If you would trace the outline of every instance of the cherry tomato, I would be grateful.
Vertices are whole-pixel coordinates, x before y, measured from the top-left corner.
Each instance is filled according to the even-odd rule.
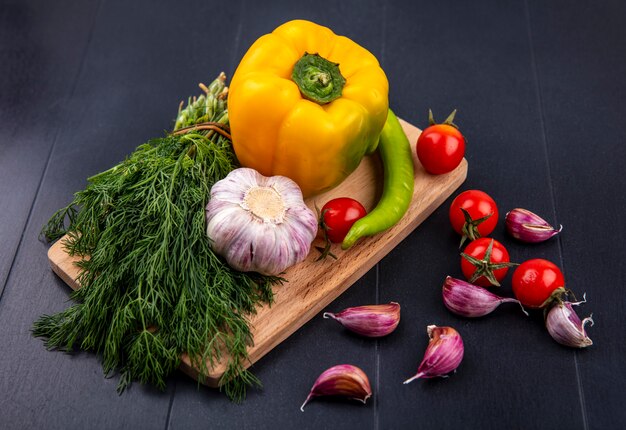
[[[531,259],[520,264],[513,273],[512,284],[513,293],[518,300],[525,306],[532,308],[540,308],[551,296],[553,292],[559,288],[564,287],[565,283],[564,277],[560,269],[553,263],[544,259]]]
[[[321,211],[322,222],[323,228],[325,228],[328,240],[333,243],[341,243],[352,226],[356,221],[366,215],[366,210],[359,202],[351,198],[345,197],[341,197],[328,201],[323,207]]]
[[[510,262],[509,253],[503,245],[495,239],[487,238],[479,238],[469,243],[462,254],[461,263],[461,268],[464,275],[469,281],[477,285],[483,286],[500,285],[499,283],[506,275],[509,267],[516,264]]]
[[[466,239],[473,240],[490,234],[497,225],[499,214],[495,201],[485,192],[477,190],[469,190],[461,193],[454,199],[450,207],[449,214],[450,221],[455,231],[463,236],[461,246]]]
[[[417,156],[427,172],[436,175],[446,173],[455,169],[461,162],[464,156],[465,150],[465,139],[456,126],[452,122],[456,111],[453,112],[443,124],[436,124],[432,118],[432,112],[429,111],[430,121],[431,125],[424,130],[420,135],[417,141],[416,148]]]

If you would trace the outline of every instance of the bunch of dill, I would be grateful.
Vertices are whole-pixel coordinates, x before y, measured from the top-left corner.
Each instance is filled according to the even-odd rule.
[[[70,204],[54,214],[42,232],[49,241],[65,235],[64,244],[69,254],[83,256],[79,281],[81,288],[72,293],[73,305],[60,313],[42,316],[34,325],[33,335],[45,338],[47,348],[71,351],[77,348],[101,354],[104,374],[121,373],[118,389],[120,393],[135,379],[165,389],[166,377],[179,366],[181,353],[188,353],[202,380],[226,352],[230,358],[221,383],[230,399],[241,400],[245,395],[246,386],[260,383],[245,367],[248,346],[252,341],[246,315],[254,311],[257,304],[273,300],[271,286],[281,279],[252,273],[242,273],[232,269],[212,252],[205,230],[205,206],[213,184],[227,175],[237,164],[228,135],[225,78],[223,74],[208,87],[201,85],[206,94],[190,100],[186,109],[179,108],[175,129],[186,132],[152,140],[136,149],[125,161],[106,171],[89,178],[86,189],[77,193]]]

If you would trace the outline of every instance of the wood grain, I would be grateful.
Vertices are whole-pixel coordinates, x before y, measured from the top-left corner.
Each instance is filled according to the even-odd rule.
[[[363,239],[347,251],[342,251],[339,245],[333,245],[332,251],[339,258],[316,262],[318,252],[313,248],[306,260],[288,269],[284,276],[288,282],[274,289],[275,301],[272,305],[259,307],[257,313],[250,318],[251,329],[254,337],[254,344],[248,348],[250,365],[257,361],[323,309],[368,271],[421,223],[448,197],[462,184],[467,175],[467,162],[465,158],[458,168],[447,174],[435,176],[426,173],[412,150],[415,167],[415,183],[413,200],[406,214],[395,226],[381,234]],[[336,188],[306,201],[310,208],[321,207],[329,199],[342,196],[349,196],[358,200],[369,210],[373,208],[382,191],[383,177],[380,159],[375,155],[365,158],[355,172]],[[68,256],[60,239],[49,249],[48,256],[52,268],[73,290],[80,287],[76,280],[80,270],[74,263],[80,258]],[[228,357],[224,357],[212,370],[203,382],[210,386],[218,386],[220,379],[226,368]],[[402,125],[413,148],[420,133],[419,129],[401,120]],[[198,372],[185,353],[182,357],[181,370],[197,380]],[[315,245],[322,245],[321,239],[316,239]]]

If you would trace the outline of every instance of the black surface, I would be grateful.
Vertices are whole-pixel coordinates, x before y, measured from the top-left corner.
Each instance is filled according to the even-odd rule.
[[[626,93],[626,5],[622,2],[478,2],[356,1],[272,2],[261,6],[250,1],[218,2],[67,2],[0,2],[0,400],[0,428],[433,428],[616,429],[626,427],[625,312],[626,259],[625,231]],[[504,307],[485,319],[465,320],[448,313],[441,303],[440,288],[445,275],[460,276],[455,236],[446,219],[450,199],[412,234],[327,309],[394,300],[402,304],[402,322],[394,335],[375,341],[355,337],[318,316],[252,367],[264,384],[263,391],[252,391],[242,405],[231,404],[219,391],[200,386],[180,372],[172,375],[166,393],[136,384],[120,398],[115,391],[117,378],[104,379],[96,355],[50,352],[28,332],[37,316],[66,308],[69,290],[48,268],[45,245],[36,236],[47,218],[85,184],[85,178],[114,164],[147,138],[159,135],[169,127],[180,99],[196,92],[196,82],[210,80],[223,69],[230,77],[243,53],[256,38],[293,17],[313,20],[364,45],[379,58],[390,80],[390,103],[398,115],[423,128],[429,106],[442,117],[453,108],[459,108],[457,120],[468,140],[469,177],[461,189],[482,188],[495,198],[503,214],[516,206],[531,209],[565,230],[557,239],[535,246],[522,245],[505,236],[501,220],[493,236],[505,243],[516,262],[535,257],[549,258],[563,268],[569,288],[589,298],[580,315],[594,314],[596,326],[588,329],[595,345],[579,352],[556,345],[543,328],[540,314],[525,318],[516,307]],[[426,324],[454,325],[465,339],[466,356],[457,373],[447,379],[402,384],[416,369],[427,343]],[[302,412],[298,409],[319,372],[343,361],[361,366],[370,377],[375,395],[366,405],[332,400],[315,400]],[[510,274],[501,292],[510,296]]]

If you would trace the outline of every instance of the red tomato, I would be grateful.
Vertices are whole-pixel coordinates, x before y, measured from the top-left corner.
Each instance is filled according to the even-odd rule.
[[[525,306],[532,308],[540,308],[551,296],[554,291],[559,288],[564,287],[565,283],[564,277],[560,269],[553,263],[544,259],[531,259],[520,264],[518,268],[514,271],[512,281],[512,287],[515,297]]]
[[[449,214],[450,221],[455,231],[463,236],[461,244],[467,239],[473,240],[490,234],[497,225],[499,214],[495,201],[485,192],[477,190],[469,190],[461,193],[454,199],[450,207]]]
[[[427,172],[436,175],[446,173],[455,169],[461,162],[464,156],[465,150],[465,139],[453,122],[455,110],[443,124],[435,124],[432,118],[432,112],[429,112],[430,120],[431,125],[424,130],[420,135],[417,141],[416,148],[417,156]]]
[[[351,198],[342,197],[328,201],[321,210],[322,224],[326,231],[328,239],[334,243],[341,243],[354,223],[359,219],[366,215],[366,210],[359,202]]]
[[[461,263],[461,268],[465,277],[471,282],[477,285],[483,286],[500,285],[499,282],[505,277],[509,267],[516,264],[510,262],[509,254],[505,247],[499,242],[494,239],[488,238],[480,238],[469,243],[462,254]]]

